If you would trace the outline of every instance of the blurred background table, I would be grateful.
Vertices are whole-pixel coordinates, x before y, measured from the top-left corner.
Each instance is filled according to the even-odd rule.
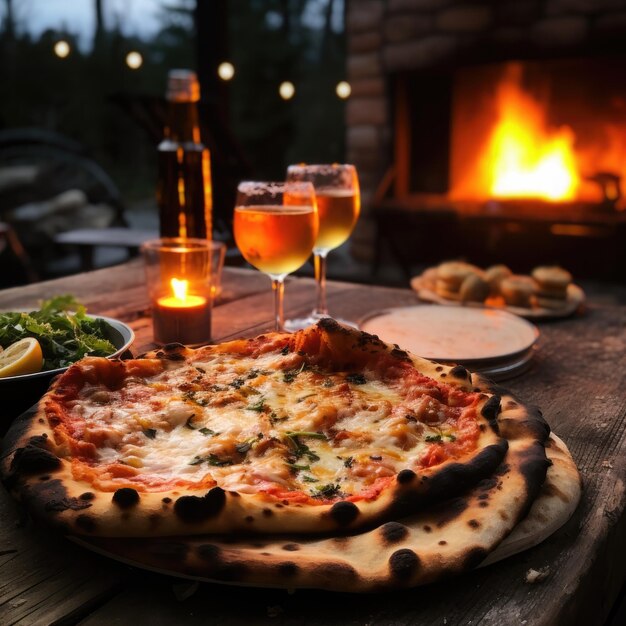
[[[201,583],[197,590],[191,582],[137,569],[91,553],[23,519],[11,498],[0,488],[0,624],[129,624],[139,620],[149,624],[260,623],[311,624],[508,624],[548,625],[557,624],[622,624],[626,616],[618,601],[626,576],[626,494],[626,306],[616,301],[615,292],[596,283],[586,286],[591,296],[587,312],[581,316],[540,324],[541,345],[531,370],[505,385],[527,401],[539,405],[554,431],[567,442],[584,479],[583,499],[572,520],[540,546],[482,570],[429,586],[382,595],[357,596],[322,592],[251,589]],[[34,308],[40,299],[64,293],[73,293],[93,313],[117,318],[129,324],[136,332],[135,355],[154,346],[141,260],[134,260],[120,266],[0,292],[0,309]],[[223,277],[223,291],[213,314],[213,337],[217,341],[262,333],[271,327],[272,296],[267,278],[257,272],[227,267]],[[355,320],[378,308],[415,304],[417,298],[410,290],[329,282],[329,307],[338,316]],[[313,280],[293,277],[286,284],[286,317],[308,314],[313,300]],[[545,581],[531,585],[524,581],[527,569],[550,568]]]

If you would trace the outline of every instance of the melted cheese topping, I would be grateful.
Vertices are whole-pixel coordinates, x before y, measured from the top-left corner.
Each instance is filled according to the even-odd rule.
[[[474,450],[479,434],[475,408],[478,394],[464,394],[419,375],[411,365],[392,373],[367,370],[356,373],[324,370],[296,354],[276,351],[250,357],[220,352],[198,352],[192,360],[167,362],[165,370],[151,377],[127,377],[121,386],[110,389],[102,385],[84,384],[75,400],[67,402],[68,422],[73,439],[93,444],[81,460],[107,479],[106,488],[111,490],[130,482],[142,489],[157,491],[180,485],[218,485],[227,490],[249,493],[264,492],[285,498],[295,494],[312,502],[367,498],[405,467],[417,471]]]

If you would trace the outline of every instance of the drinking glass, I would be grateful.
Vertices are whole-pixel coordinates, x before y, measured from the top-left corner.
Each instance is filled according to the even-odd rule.
[[[316,306],[307,318],[288,320],[285,325],[288,330],[295,330],[308,326],[329,315],[326,296],[326,258],[329,252],[344,243],[351,234],[360,212],[360,193],[356,168],[349,164],[327,164],[317,165],[300,164],[289,166],[287,172],[287,182],[310,182],[314,185],[319,219],[319,230],[313,250],[316,284]],[[357,326],[353,321],[337,320],[350,325]]]
[[[248,262],[271,278],[274,295],[274,328],[279,331],[284,329],[283,300],[284,278],[302,266],[310,256],[318,231],[318,222],[314,188],[311,182],[247,182],[239,183],[234,216],[234,234],[236,243],[243,256]]]

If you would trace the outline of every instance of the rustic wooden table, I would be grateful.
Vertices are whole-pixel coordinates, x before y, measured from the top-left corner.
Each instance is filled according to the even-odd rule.
[[[540,406],[552,427],[568,444],[584,478],[583,501],[570,521],[540,546],[491,566],[454,579],[421,588],[385,594],[363,596],[312,591],[288,592],[194,583],[132,568],[92,553],[23,519],[10,497],[0,487],[0,624],[79,624],[84,625],[145,623],[155,625],[283,623],[288,624],[484,624],[501,625],[604,624],[626,578],[626,307],[607,303],[601,286],[583,316],[540,324],[541,346],[531,370],[506,384],[521,397]],[[61,293],[74,293],[92,312],[118,318],[134,328],[137,338],[133,349],[136,353],[152,347],[151,325],[140,260],[122,266],[0,292],[0,310],[33,306],[42,298]],[[216,340],[258,334],[269,329],[272,303],[268,279],[253,271],[226,269],[223,281],[223,293],[214,311],[213,334]],[[415,296],[408,290],[329,283],[329,306],[340,317],[356,319],[374,309],[415,303]],[[286,315],[303,315],[312,304],[312,282],[307,279],[291,279],[286,286]],[[549,575],[542,583],[525,583],[527,569],[549,567]]]

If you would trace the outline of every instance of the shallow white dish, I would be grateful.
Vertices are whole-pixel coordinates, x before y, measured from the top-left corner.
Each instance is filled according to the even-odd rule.
[[[500,310],[464,308],[451,306],[416,305],[389,309],[372,313],[359,323],[361,330],[377,335],[384,341],[397,344],[402,348],[420,356],[437,361],[470,364],[480,364],[481,369],[498,364],[502,367],[515,362],[525,361],[539,337],[539,331],[534,325],[522,318]]]

